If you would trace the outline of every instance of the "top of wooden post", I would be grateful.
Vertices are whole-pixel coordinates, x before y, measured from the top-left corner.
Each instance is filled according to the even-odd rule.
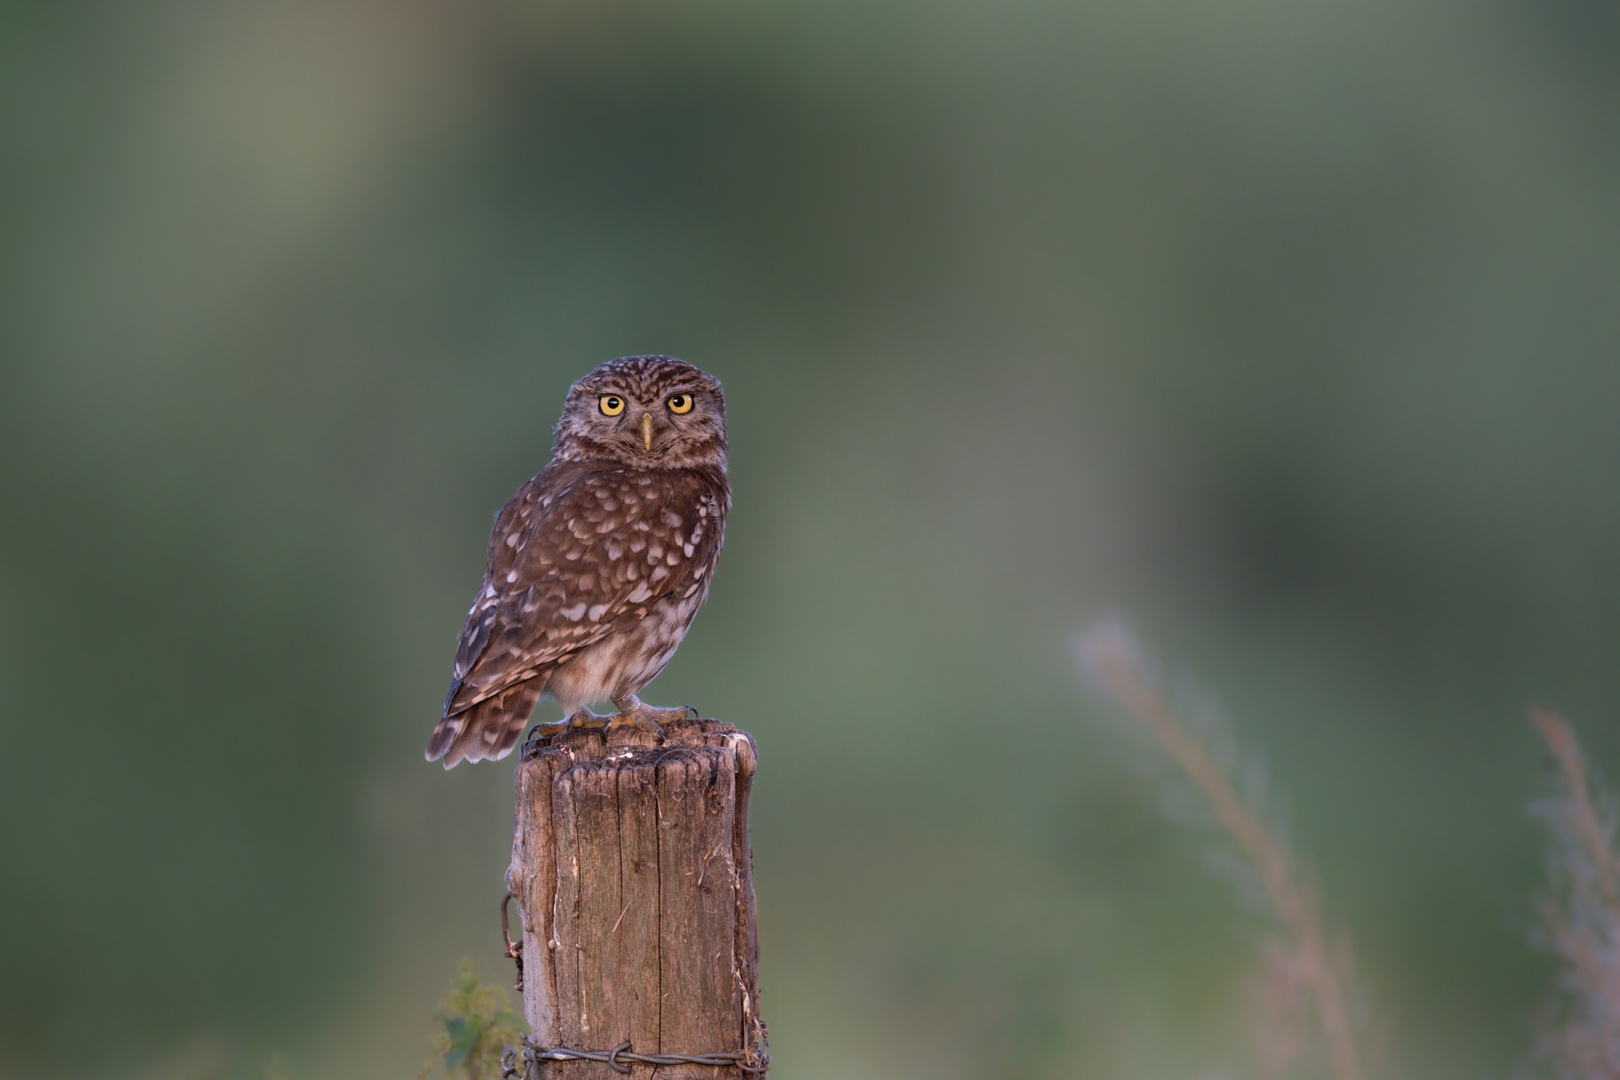
[[[736,754],[739,779],[745,782],[751,779],[757,765],[757,749],[751,735],[731,724],[709,719],[685,719],[662,724],[664,734],[661,742],[650,733],[629,727],[621,728],[608,735],[597,729],[566,729],[531,741],[522,747],[522,760],[526,761],[543,754],[554,753],[570,755],[574,762],[594,762],[608,760],[615,764],[635,759],[656,758],[666,753],[690,747],[731,748]]]

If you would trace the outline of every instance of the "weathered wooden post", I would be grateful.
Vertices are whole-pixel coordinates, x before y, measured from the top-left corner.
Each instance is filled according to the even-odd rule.
[[[521,907],[520,975],[529,1034],[519,1066],[526,1080],[615,1080],[622,1075],[690,1080],[763,1075],[767,1060],[757,992],[757,940],[747,809],[757,750],[749,734],[710,719],[666,724],[664,742],[628,728],[605,740],[600,732],[570,730],[526,746],[516,774],[516,822],[507,889]]]

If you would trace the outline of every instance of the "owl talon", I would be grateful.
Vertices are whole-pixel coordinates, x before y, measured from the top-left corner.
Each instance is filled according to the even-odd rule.
[[[568,718],[562,730],[578,730],[605,731],[610,725],[612,717],[603,716],[582,708]]]
[[[683,722],[701,717],[695,707],[661,708],[647,705],[633,694],[613,700],[620,713],[609,720],[609,730],[627,727],[658,736],[662,740],[664,724]]]
[[[569,722],[565,719],[560,721],[535,723],[525,737],[525,743],[548,739],[569,730]]]
[[[638,714],[625,714],[621,713],[607,718],[603,734],[609,737],[620,731],[629,730],[648,735],[660,742],[664,740],[664,730],[658,722],[644,715]]]
[[[530,753],[531,748],[543,746],[558,736],[570,730],[570,724],[566,718],[560,721],[535,723],[529,730],[520,745],[520,755],[525,756]]]

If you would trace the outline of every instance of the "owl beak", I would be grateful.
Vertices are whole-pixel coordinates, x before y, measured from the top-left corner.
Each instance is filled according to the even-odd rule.
[[[639,426],[646,449],[650,452],[652,448],[654,433],[652,414],[648,412],[642,414]]]

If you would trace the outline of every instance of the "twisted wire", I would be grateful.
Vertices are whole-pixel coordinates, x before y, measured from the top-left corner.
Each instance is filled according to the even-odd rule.
[[[540,1049],[525,1038],[522,1043],[524,1064],[523,1074],[537,1076],[539,1062],[545,1061],[583,1060],[606,1063],[617,1072],[629,1074],[631,1062],[658,1065],[689,1064],[738,1068],[745,1073],[764,1074],[769,1061],[768,1056],[739,1051],[713,1052],[694,1054],[642,1054],[631,1051],[631,1041],[623,1042],[611,1050],[580,1050],[562,1047]],[[508,1046],[502,1058],[502,1077],[520,1076],[517,1047]]]

